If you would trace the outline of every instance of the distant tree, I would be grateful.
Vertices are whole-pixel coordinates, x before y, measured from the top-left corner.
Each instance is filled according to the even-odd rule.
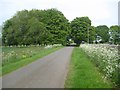
[[[104,43],[108,43],[109,41],[109,36],[110,38],[109,32],[109,28],[105,25],[101,25],[96,27],[96,32],[97,36],[100,36],[102,40],[101,42]]]
[[[114,25],[110,27],[110,39],[111,43],[116,44],[120,44],[120,26],[116,25]]]
[[[75,43],[78,45],[83,41],[87,42],[89,37],[88,38],[89,29],[91,26],[91,20],[87,17],[79,17],[78,19],[78,17],[72,21],[70,25],[71,27],[71,35]]]

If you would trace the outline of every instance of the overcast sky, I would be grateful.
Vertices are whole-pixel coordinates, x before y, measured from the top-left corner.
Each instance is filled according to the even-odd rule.
[[[99,25],[106,25],[110,26],[113,25],[117,25],[118,23],[118,1],[120,0],[0,0],[0,13],[1,11],[0,18],[0,25],[6,20],[10,18],[18,11],[25,9],[29,10],[34,9],[43,9],[56,8],[64,14],[66,18],[70,21],[77,17],[87,16],[91,19],[92,23],[92,25],[96,26]]]

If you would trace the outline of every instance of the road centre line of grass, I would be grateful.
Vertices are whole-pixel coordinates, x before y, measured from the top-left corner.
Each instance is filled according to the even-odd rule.
[[[11,63],[3,67],[2,68],[2,75],[8,74],[9,73],[15,70],[19,69],[19,68],[24,66],[37,60],[49,54],[62,48],[63,47],[52,47],[54,48],[45,49],[47,50],[43,49],[42,48],[43,52],[41,52],[31,57],[27,58],[24,59],[14,63]]]
[[[65,88],[112,88],[113,86],[110,81],[106,80],[105,80],[101,77],[103,76],[98,70],[95,66],[89,59],[82,50],[83,49],[81,49],[77,47],[75,48],[74,49],[71,57],[71,61],[70,64],[69,69],[65,83]]]

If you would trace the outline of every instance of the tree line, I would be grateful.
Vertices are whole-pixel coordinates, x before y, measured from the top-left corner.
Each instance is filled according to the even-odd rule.
[[[64,14],[56,9],[52,9],[42,10],[32,9],[34,10],[25,10],[19,11],[11,18],[3,23],[2,36],[2,41],[3,45],[43,45],[56,44],[60,44],[65,45],[70,44],[70,39],[78,45],[82,43],[82,42],[95,43],[107,43],[120,44],[120,26],[116,25],[112,26],[109,28],[105,25],[102,25],[95,27],[91,25],[91,19],[90,21],[89,17],[76,17],[73,21],[69,22],[69,21],[64,15]]]

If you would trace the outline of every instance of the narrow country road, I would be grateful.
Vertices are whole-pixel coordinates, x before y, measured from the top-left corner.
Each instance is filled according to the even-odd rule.
[[[64,83],[67,72],[68,65],[70,60],[71,52],[72,54],[73,47],[66,47],[64,48],[63,48],[53,53],[48,55],[43,58],[25,66],[11,73],[4,76],[3,76],[2,80],[2,84],[3,88],[62,88],[64,87]]]

